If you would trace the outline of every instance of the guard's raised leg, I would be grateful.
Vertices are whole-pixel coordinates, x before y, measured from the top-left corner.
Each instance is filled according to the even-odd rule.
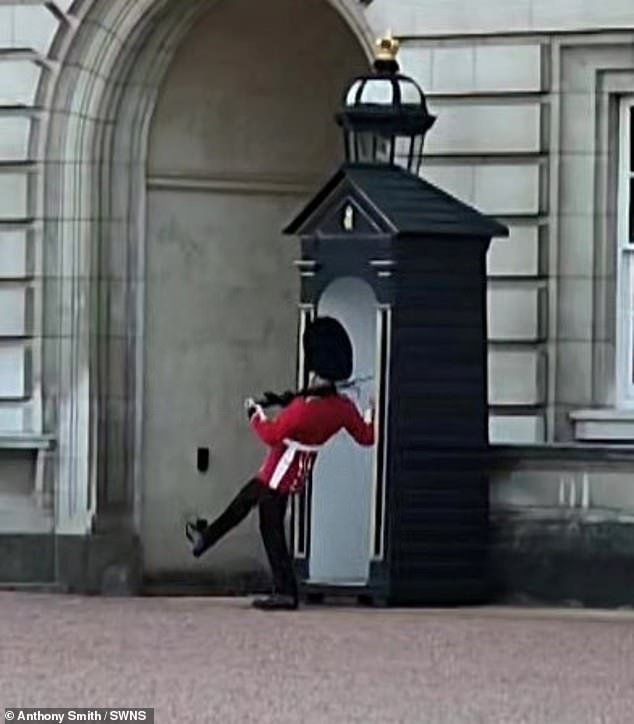
[[[201,531],[186,530],[186,534],[197,534],[191,553],[197,558],[202,555],[228,532],[242,522],[251,511],[258,503],[266,489],[257,479],[253,479],[245,485],[221,515]]]

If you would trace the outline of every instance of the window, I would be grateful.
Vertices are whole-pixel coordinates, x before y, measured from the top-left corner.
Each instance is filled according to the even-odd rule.
[[[634,407],[634,97],[628,97],[622,101],[620,118],[619,151],[618,210],[618,273],[617,352],[618,368],[617,373],[619,402],[621,406]]]

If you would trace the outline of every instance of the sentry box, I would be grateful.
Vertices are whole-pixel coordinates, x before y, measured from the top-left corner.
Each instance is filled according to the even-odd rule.
[[[332,594],[358,597],[383,605],[455,605],[484,602],[489,593],[487,557],[489,524],[487,366],[486,255],[491,238],[507,236],[509,230],[419,177],[424,138],[436,119],[428,113],[424,93],[414,81],[399,74],[396,59],[397,41],[389,37],[381,41],[373,73],[353,81],[338,119],[344,133],[347,161],[284,230],[301,238],[301,258],[297,263],[301,276],[300,332],[316,314],[336,317],[344,324],[353,342],[355,357],[356,401],[363,409],[374,396],[377,410],[377,445],[370,449],[360,448],[342,432],[321,451],[311,482],[293,506],[292,539],[294,558],[304,594],[314,600]],[[300,352],[300,378],[304,375]]]

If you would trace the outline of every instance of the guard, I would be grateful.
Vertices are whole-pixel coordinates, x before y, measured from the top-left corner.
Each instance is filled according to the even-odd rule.
[[[353,350],[348,334],[338,321],[329,317],[320,317],[307,327],[302,340],[307,368],[311,375],[309,388],[280,395],[268,392],[258,401],[251,398],[244,402],[249,422],[256,435],[270,448],[257,474],[241,490],[220,516],[210,524],[201,519],[187,523],[185,532],[192,545],[192,554],[198,559],[227,533],[245,519],[256,506],[259,510],[260,530],[275,585],[273,595],[254,601],[254,607],[263,610],[295,610],[298,606],[298,587],[286,541],[284,522],[289,497],[302,491],[311,474],[320,448],[340,430],[345,429],[359,445],[370,446],[374,444],[374,409],[369,410],[363,418],[353,401],[339,389],[350,379],[353,367]],[[265,407],[282,406],[282,411],[272,419],[266,418]]]

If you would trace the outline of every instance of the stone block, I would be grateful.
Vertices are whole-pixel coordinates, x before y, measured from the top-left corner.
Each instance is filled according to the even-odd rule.
[[[590,508],[599,508],[622,512],[630,515],[634,513],[634,490],[631,473],[626,471],[615,472],[603,471],[588,472],[585,477],[585,484],[588,489],[588,504]]]
[[[30,60],[10,60],[0,59],[0,106],[25,106],[29,107],[34,105],[36,94],[41,72],[38,66]]]
[[[31,494],[8,494],[0,492],[0,536],[3,537],[8,534],[31,534],[52,532],[53,522],[50,514],[40,508]],[[7,475],[6,467],[0,459],[0,473],[3,477]]]
[[[3,449],[0,454],[0,518],[6,516],[11,508],[14,497],[17,507],[21,507],[33,491],[36,460],[37,452],[30,450],[19,450]],[[0,523],[0,530],[4,528]]]
[[[436,164],[427,160],[422,169],[422,176],[463,201],[473,205],[482,212],[493,215],[537,215],[540,211],[540,184],[541,176],[539,164]]]
[[[24,345],[19,343],[11,343],[0,347],[0,399],[21,399],[28,396],[30,389],[30,354]]]
[[[426,94],[431,93],[432,89],[432,67],[433,49],[426,47],[422,47],[414,43],[406,43],[402,44],[400,49],[398,58],[402,73],[411,77],[420,85]]]
[[[18,534],[0,535],[0,581],[6,584],[39,583],[52,582],[55,574],[55,541],[51,533],[35,534]]]
[[[31,335],[33,323],[33,296],[32,289],[22,286],[15,286],[0,286],[0,337],[22,337]]]
[[[476,167],[472,165],[468,165],[459,163],[439,164],[429,160],[425,160],[421,169],[421,175],[424,179],[446,191],[466,203],[474,203],[475,191],[474,187]]]
[[[452,93],[465,94],[473,92],[475,88],[475,46],[457,47],[436,48],[432,49],[432,77],[429,89],[431,93]]]
[[[555,508],[561,505],[561,483],[567,483],[569,475],[552,470],[531,470],[517,470],[495,474],[491,481],[491,503],[494,508]],[[565,487],[565,493],[570,492]]]
[[[530,0],[492,0],[486,3],[480,3],[475,11],[472,0],[445,0],[441,2],[429,0],[401,0],[397,3],[386,0],[380,0],[369,5],[368,14],[372,27],[380,29],[389,28],[397,35],[430,37],[438,35],[489,34],[529,29],[531,23]]]
[[[431,102],[430,109],[439,119],[428,135],[426,145],[426,155],[466,155],[519,154],[538,153],[541,149],[541,107],[539,103],[531,103],[507,105],[474,104],[464,105],[450,105],[439,102]]]
[[[541,339],[545,336],[546,310],[546,297],[545,290],[533,287],[520,286],[522,287],[500,286],[493,283],[489,285],[488,298],[488,336],[490,341],[536,341]]]
[[[28,173],[23,173],[11,172],[9,173],[0,173],[0,220],[23,219],[28,218]]]
[[[25,420],[25,409],[23,405],[17,404],[5,404],[0,407],[0,434],[5,433],[12,433],[21,432],[26,429]]]
[[[502,215],[537,215],[541,209],[541,187],[540,183],[541,175],[539,164],[509,165],[481,165],[474,168],[475,175],[474,188],[474,205],[483,213]]]
[[[538,349],[518,350],[507,350],[503,348],[491,347],[489,351],[488,362],[489,384],[489,404],[497,406],[530,405],[540,405],[545,403],[546,373],[544,355]]]
[[[68,12],[73,4],[74,0],[53,0],[55,1],[48,4],[55,5],[61,12]]]
[[[543,443],[545,439],[545,422],[543,416],[538,414],[532,415],[496,415],[489,416],[489,436],[491,444],[515,444],[519,445]]]
[[[491,571],[499,599],[514,602],[597,607],[625,607],[630,610],[634,604],[634,574],[630,564],[634,547],[634,524],[612,520],[604,523],[594,523],[579,517],[572,520],[562,516],[559,520],[545,519],[530,513],[501,511],[493,514],[492,526]]]
[[[433,37],[474,35],[478,36],[515,33],[558,32],[606,29],[611,28],[629,30],[632,26],[632,11],[631,0],[611,0],[601,3],[579,0],[488,0],[474,8],[473,0],[402,0],[397,3],[392,0],[375,0],[368,8],[367,13],[371,26],[379,33],[388,27],[398,36],[429,38]]]
[[[0,4],[0,49],[10,48],[12,45],[13,31],[13,8],[5,5]]]
[[[0,161],[5,162],[22,162],[28,160],[29,154],[29,142],[31,126],[31,120],[27,117],[22,117],[0,116]]]
[[[632,5],[630,0],[611,0],[600,3],[575,0],[558,0],[554,3],[550,0],[531,0],[534,29],[539,28],[557,30],[570,30],[577,29],[591,30],[610,27],[619,28],[632,28]]]
[[[33,258],[32,249],[33,245],[26,230],[0,230],[0,279],[23,279],[29,276],[33,273]]]
[[[14,47],[31,49],[44,57],[48,55],[51,44],[59,25],[58,20],[44,4],[33,4],[23,3],[16,6],[14,10]]]
[[[510,235],[508,239],[493,239],[490,246],[487,259],[487,269],[489,277],[538,277],[544,265],[541,254],[540,227],[536,225],[527,226],[509,225]]]
[[[542,46],[537,44],[523,45],[508,44],[498,46],[480,45],[475,47],[475,83],[474,92],[489,93],[502,93],[515,92],[530,93],[542,91],[545,87],[544,71],[542,57]]]
[[[59,582],[69,592],[85,594],[113,596],[138,595],[141,589],[141,561],[140,542],[136,537],[125,532],[109,531],[88,536],[72,535],[65,535],[57,537],[58,572]]]

